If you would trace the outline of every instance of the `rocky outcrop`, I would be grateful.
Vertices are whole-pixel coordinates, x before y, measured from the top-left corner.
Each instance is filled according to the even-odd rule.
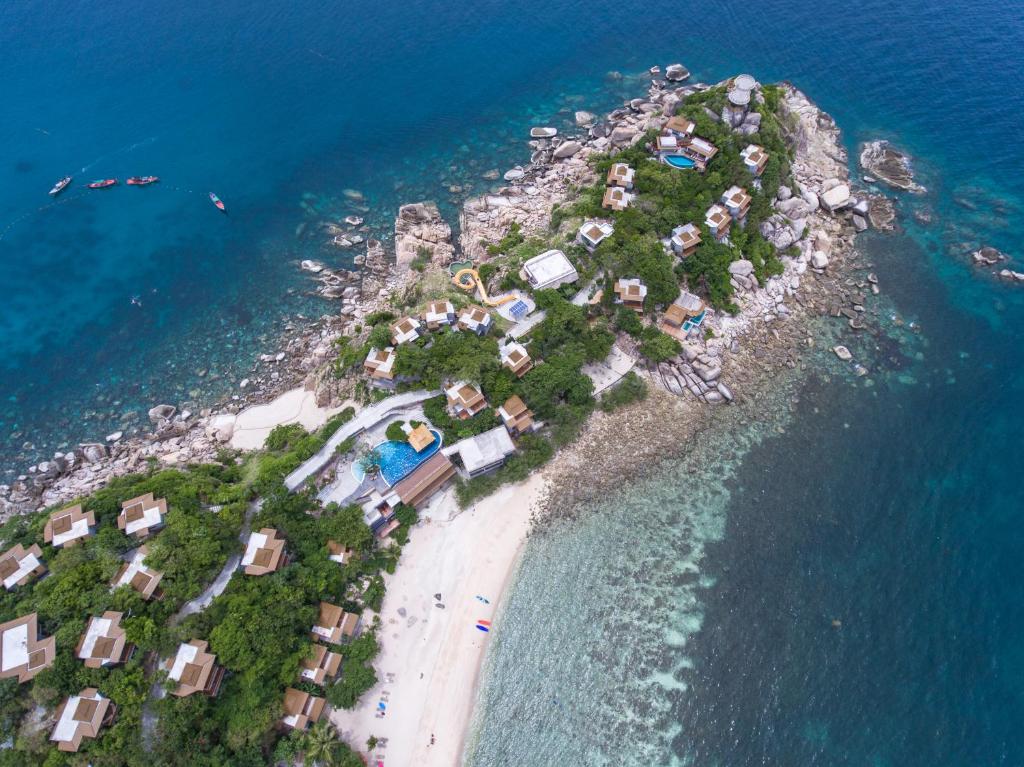
[[[451,241],[452,233],[451,228],[442,218],[435,202],[421,202],[404,205],[400,208],[395,224],[395,239],[396,269],[400,275],[406,274],[410,269],[412,262],[421,256],[429,259],[432,263],[443,266],[451,262],[454,254],[454,249]]]
[[[862,146],[859,161],[862,169],[867,173],[894,188],[915,193],[924,193],[926,189],[914,181],[912,162],[909,156],[893,147],[887,140],[877,140],[866,143]]]

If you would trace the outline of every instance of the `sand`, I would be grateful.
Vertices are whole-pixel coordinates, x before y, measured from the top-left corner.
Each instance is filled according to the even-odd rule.
[[[320,427],[332,416],[345,407],[323,408],[317,405],[314,392],[300,387],[285,392],[268,403],[247,408],[238,414],[234,420],[234,430],[230,443],[231,447],[238,449],[253,450],[262,448],[266,437],[275,426],[298,423],[310,431]]]
[[[463,741],[476,698],[476,686],[483,654],[492,636],[476,629],[477,619],[493,620],[504,589],[516,565],[528,529],[531,507],[545,486],[542,473],[523,483],[504,488],[448,521],[444,517],[455,508],[450,490],[435,510],[428,510],[413,531],[394,576],[388,576],[387,593],[381,610],[381,653],[375,663],[380,682],[363,697],[358,709],[334,711],[330,718],[346,741],[362,751],[370,734],[387,741],[372,752],[370,764],[376,767],[378,759],[387,767],[453,767],[461,760]],[[376,712],[383,699],[387,714],[381,719]],[[443,609],[436,606],[435,594],[440,594]],[[477,594],[491,601],[488,605],[476,599]]]

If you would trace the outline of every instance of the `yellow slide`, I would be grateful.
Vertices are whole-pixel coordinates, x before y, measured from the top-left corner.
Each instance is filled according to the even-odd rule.
[[[511,294],[502,296],[497,299],[493,299],[488,296],[477,271],[472,268],[465,268],[456,272],[452,277],[452,281],[455,285],[464,290],[471,291],[478,288],[483,303],[489,306],[499,306],[512,301],[516,300],[516,296]]]

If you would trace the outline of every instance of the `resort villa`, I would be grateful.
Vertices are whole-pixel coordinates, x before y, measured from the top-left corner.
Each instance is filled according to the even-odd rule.
[[[355,552],[350,548],[342,545],[332,540],[327,541],[328,555],[328,559],[343,565],[348,564]]]
[[[768,155],[762,147],[753,144],[749,144],[741,153],[741,155],[747,168],[755,177],[759,177],[763,172],[768,160]]]
[[[634,196],[623,188],[614,186],[610,186],[606,188],[602,203],[602,207],[609,209],[618,211],[625,210],[633,200]]]
[[[680,295],[666,310],[658,326],[661,331],[679,340],[685,340],[691,329],[700,323],[694,319],[701,316],[704,310],[703,301],[697,296],[684,290]]]
[[[704,171],[707,165],[718,152],[718,148],[713,144],[705,139],[698,137],[691,137],[683,146],[683,154],[693,160],[699,170]]]
[[[519,378],[521,378],[531,369],[533,365],[525,346],[517,342],[510,342],[501,347],[499,351],[502,366],[509,370]]]
[[[27,682],[53,663],[55,656],[55,637],[42,637],[39,631],[37,612],[0,624],[0,679],[17,677],[19,683]]]
[[[727,238],[732,221],[732,218],[726,208],[719,204],[715,204],[710,207],[706,213],[705,224],[714,236],[719,242],[723,241]]]
[[[457,321],[457,326],[459,330],[467,330],[475,333],[480,336],[484,335],[489,331],[493,324],[493,317],[487,310],[480,306],[472,305],[463,308],[459,311]]]
[[[449,411],[454,417],[464,420],[472,417],[488,406],[484,396],[478,388],[464,381],[458,381],[445,390]]]
[[[647,288],[639,278],[622,279],[621,278],[614,283],[613,289],[616,295],[615,303],[623,305],[638,313],[643,313],[644,309],[644,303],[647,293]]]
[[[363,364],[364,371],[368,373],[372,384],[384,388],[389,388],[393,385],[395,376],[394,365],[397,358],[394,347],[389,346],[383,349],[371,348]]]
[[[745,190],[737,186],[731,186],[722,196],[721,201],[726,207],[729,213],[733,219],[742,225],[745,221],[752,199]]]
[[[407,442],[418,454],[433,444],[435,437],[433,433],[427,425],[421,423],[410,430],[407,435]]]
[[[257,532],[251,532],[241,562],[245,575],[259,576],[272,573],[278,570],[288,562],[284,553],[285,543],[284,539],[279,537],[276,529],[270,528],[264,528]]]
[[[614,229],[611,223],[605,221],[593,220],[588,220],[578,229],[577,241],[585,247],[588,252],[593,252],[596,247],[604,240],[613,234]]]
[[[300,675],[300,679],[322,686],[326,680],[334,678],[338,673],[342,660],[342,655],[331,651],[324,645],[318,643],[311,645],[312,656],[302,660]]]
[[[341,607],[325,602],[320,602],[318,620],[311,629],[315,639],[324,640],[333,644],[340,644],[344,638],[354,638],[360,626],[360,618],[357,614],[345,612]]]
[[[692,137],[696,129],[696,124],[688,118],[682,115],[677,115],[670,118],[666,123],[664,127],[681,138],[687,138]]]
[[[123,502],[122,507],[117,519],[118,528],[140,539],[147,537],[151,532],[163,526],[163,521],[167,511],[167,504],[165,499],[154,499],[153,493],[149,493]]]
[[[671,233],[670,244],[672,251],[681,258],[686,258],[690,256],[694,253],[701,242],[701,234],[699,228],[692,223],[688,223],[674,228]]]
[[[303,731],[309,728],[311,724],[319,721],[322,716],[326,702],[324,698],[313,696],[308,693],[292,688],[287,688],[284,696],[282,724],[285,728]]]
[[[458,453],[466,473],[471,477],[486,473],[499,467],[517,450],[504,426],[499,426],[480,434],[463,439],[444,451],[450,455]]]
[[[564,284],[572,283],[579,279],[576,269],[562,251],[553,249],[540,254],[524,263],[520,273],[522,278],[526,280],[534,290],[557,288]]]
[[[369,499],[361,505],[365,522],[372,532],[379,537],[385,537],[398,526],[398,521],[394,519],[395,509],[401,501],[398,495],[393,490],[384,496],[374,488],[369,495]]]
[[[42,559],[42,551],[38,544],[34,544],[27,549],[20,544],[16,544],[0,556],[0,574],[3,578],[4,587],[8,590],[24,585],[33,579],[42,575],[47,572],[47,568]]]
[[[128,585],[141,595],[144,600],[148,600],[154,597],[159,598],[163,595],[158,591],[158,585],[163,575],[162,573],[146,567],[143,563],[148,551],[147,546],[142,546],[134,552],[131,560],[121,567],[115,575],[111,585],[115,589],[121,586]]]
[[[126,642],[126,633],[120,624],[124,613],[108,611],[97,617],[91,617],[85,631],[80,638],[75,649],[75,656],[83,661],[85,666],[91,668],[100,668],[119,664],[128,660],[134,652],[135,646]]]
[[[184,697],[200,692],[212,697],[216,696],[225,673],[224,668],[215,663],[217,657],[207,652],[208,642],[200,640],[191,640],[190,642],[180,644],[176,655],[165,662],[164,666],[171,680],[178,683],[172,694],[178,697]]]
[[[96,525],[95,516],[92,511],[84,512],[80,504],[53,512],[47,521],[44,528],[44,542],[52,544],[54,547],[73,546],[82,539],[93,534]]]
[[[455,323],[456,319],[455,309],[453,305],[449,300],[430,302],[424,315],[425,324],[429,330],[437,330],[443,326],[449,326]]]
[[[450,459],[443,452],[438,451],[420,465],[411,473],[396,484],[393,489],[395,495],[402,503],[417,508],[423,505],[434,493],[455,476],[456,470]]]
[[[614,163],[609,170],[606,179],[606,185],[620,187],[624,189],[632,189],[635,172],[627,163]]]
[[[77,752],[84,738],[96,738],[102,726],[111,724],[116,714],[116,707],[109,699],[102,696],[96,688],[86,688],[76,695],[70,696],[59,707],[56,714],[57,721],[49,740],[56,743],[59,750],[66,752]]]
[[[420,337],[421,331],[421,324],[419,320],[411,316],[407,316],[399,320],[391,327],[392,333],[392,341],[396,346],[404,343],[408,343],[413,341]]]
[[[655,148],[658,153],[667,154],[674,154],[680,151],[680,144],[679,137],[674,133],[670,131],[664,131],[657,136],[655,140]]]
[[[497,412],[509,434],[516,436],[530,432],[534,429],[533,413],[527,407],[524,401],[517,395],[512,395],[503,405],[499,407]]]

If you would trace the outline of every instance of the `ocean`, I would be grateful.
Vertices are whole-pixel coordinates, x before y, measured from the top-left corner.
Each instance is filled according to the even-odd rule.
[[[890,138],[913,155],[927,195],[899,196],[900,232],[858,240],[879,278],[894,345],[853,344],[873,373],[855,379],[822,352],[821,369],[763,418],[702,437],[689,457],[653,467],[650,476],[530,542],[494,633],[466,758],[471,765],[1022,765],[1022,632],[1024,538],[1016,518],[1024,497],[1017,470],[1024,419],[1019,329],[1024,318],[1024,289],[1003,285],[969,266],[965,254],[984,243],[1020,256],[1024,175],[1019,149],[1024,8],[1014,4],[929,2],[836,4],[574,0],[453,3],[152,3],[11,2],[0,5],[0,274],[0,482],[64,445],[141,425],[147,408],[161,401],[199,406],[228,395],[288,325],[332,311],[296,267],[302,257],[345,266],[359,251],[331,247],[317,224],[353,213],[367,218],[367,236],[386,237],[401,202],[436,198],[446,213],[492,184],[483,174],[527,160],[526,129],[535,123],[570,128],[573,109],[602,111],[643,90],[646,67],[681,61],[702,81],[748,71],[763,81],[789,79],[838,120],[849,150],[868,138]],[[85,191],[83,181],[139,174],[161,175],[157,187]],[[67,173],[76,184],[53,202],[45,190]],[[227,217],[208,204],[209,190],[226,201]]]

